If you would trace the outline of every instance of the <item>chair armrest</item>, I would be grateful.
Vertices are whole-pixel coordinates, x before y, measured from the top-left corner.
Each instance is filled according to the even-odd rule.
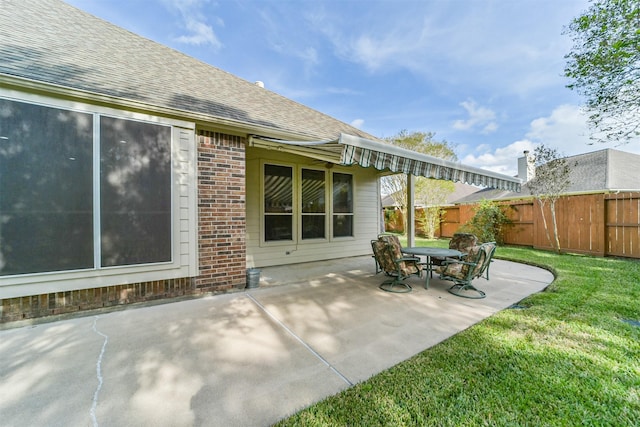
[[[468,254],[464,253],[459,257],[457,258],[450,257],[440,258],[441,265],[455,263],[459,263],[464,262],[464,260]]]
[[[474,266],[476,265],[476,263],[453,259],[446,259],[443,264],[443,266],[446,266],[452,264],[461,264],[465,265]]]
[[[393,261],[397,262],[410,261],[417,262],[419,263],[421,261],[420,258],[416,257],[402,257],[395,260]]]

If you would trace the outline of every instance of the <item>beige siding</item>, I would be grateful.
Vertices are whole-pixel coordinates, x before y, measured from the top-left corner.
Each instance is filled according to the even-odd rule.
[[[175,150],[176,156],[176,182],[173,190],[177,192],[177,205],[179,209],[179,235],[178,239],[179,245],[180,268],[182,277],[192,277],[197,275],[197,261],[198,257],[197,248],[197,188],[195,134],[193,129],[189,129],[174,127],[174,137],[177,146]]]
[[[247,267],[257,267],[289,264],[370,254],[370,240],[378,234],[380,212],[379,207],[378,174],[374,169],[365,169],[358,167],[348,167],[332,166],[331,171],[353,174],[354,190],[354,237],[306,242],[302,241],[272,244],[261,242],[261,215],[262,192],[261,183],[262,165],[266,162],[293,166],[297,168],[304,167],[312,168],[325,167],[324,163],[307,158],[264,149],[251,148],[247,149]]]

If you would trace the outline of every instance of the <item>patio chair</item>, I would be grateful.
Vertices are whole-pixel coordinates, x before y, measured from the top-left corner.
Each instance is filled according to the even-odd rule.
[[[449,242],[449,249],[453,249],[462,252],[464,257],[469,254],[470,249],[479,244],[479,240],[474,234],[468,233],[455,233]],[[431,264],[432,268],[435,266],[441,266],[445,263],[445,258],[439,257],[431,257]]]
[[[472,281],[476,278],[482,277],[483,274],[488,268],[496,248],[496,242],[490,242],[472,247],[464,261],[456,260],[445,260],[442,266],[435,268],[438,274],[440,279],[455,282],[448,290],[452,294],[463,297],[476,299],[485,298],[485,292],[474,287]],[[488,279],[488,271],[485,279]]]
[[[477,237],[473,234],[469,233],[455,233],[449,242],[449,249],[458,250],[464,254],[468,254],[470,249],[475,246],[478,245],[479,241]],[[433,265],[442,265],[445,260],[445,258],[433,257]]]
[[[421,277],[422,269],[422,265],[419,258],[406,256],[402,254],[400,246],[389,242],[385,239],[379,238],[380,239],[371,241],[372,248],[376,264],[390,279],[383,282],[379,287],[384,291],[400,293],[410,292],[413,288],[408,284],[403,281],[412,275]]]
[[[397,247],[399,247],[402,252],[402,247],[399,239],[396,235],[387,233],[382,233],[378,235],[378,240],[384,241],[384,242],[392,244]],[[373,256],[373,257],[375,261],[376,270],[376,274],[377,274],[382,271],[383,271],[375,257],[375,252]]]
[[[450,249],[455,249],[461,252],[466,256],[473,247],[479,244],[479,240],[474,234],[468,233],[455,233],[449,244]],[[489,275],[490,263],[494,260],[490,259],[489,263],[486,267],[485,272],[487,280],[489,280]],[[496,246],[494,244],[494,252]],[[492,252],[491,256],[494,254]]]

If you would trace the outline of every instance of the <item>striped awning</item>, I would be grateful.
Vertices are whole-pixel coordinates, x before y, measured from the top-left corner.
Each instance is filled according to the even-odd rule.
[[[312,141],[286,141],[254,136],[250,137],[250,144],[254,146],[284,151],[347,166],[358,165],[365,168],[370,167],[383,171],[388,171],[464,183],[503,190],[519,192],[521,185],[520,179],[502,174],[423,154],[385,143],[345,134],[341,134],[338,140]]]
[[[373,167],[379,170],[388,170],[392,172],[410,174],[429,178],[446,180],[511,191],[520,191],[521,181],[517,178],[482,169],[477,168],[419,153],[389,144],[382,143],[348,135],[342,134],[338,142],[344,146],[342,153],[341,164],[348,165],[358,164],[363,167]]]

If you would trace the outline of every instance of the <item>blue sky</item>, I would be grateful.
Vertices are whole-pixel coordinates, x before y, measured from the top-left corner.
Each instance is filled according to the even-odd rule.
[[[263,81],[266,88],[348,123],[378,137],[391,137],[401,130],[435,132],[437,140],[445,140],[453,144],[459,159],[464,163],[512,175],[517,172],[517,158],[540,143],[556,148],[566,156],[609,147],[640,153],[640,143],[618,147],[602,144],[590,145],[585,117],[579,109],[583,99],[565,87],[568,82],[563,76],[564,56],[571,50],[571,39],[562,32],[569,22],[588,8],[589,0],[391,0],[381,1],[359,0],[344,1],[332,0],[65,0],[77,7],[138,34],[173,48],[252,82]]]

